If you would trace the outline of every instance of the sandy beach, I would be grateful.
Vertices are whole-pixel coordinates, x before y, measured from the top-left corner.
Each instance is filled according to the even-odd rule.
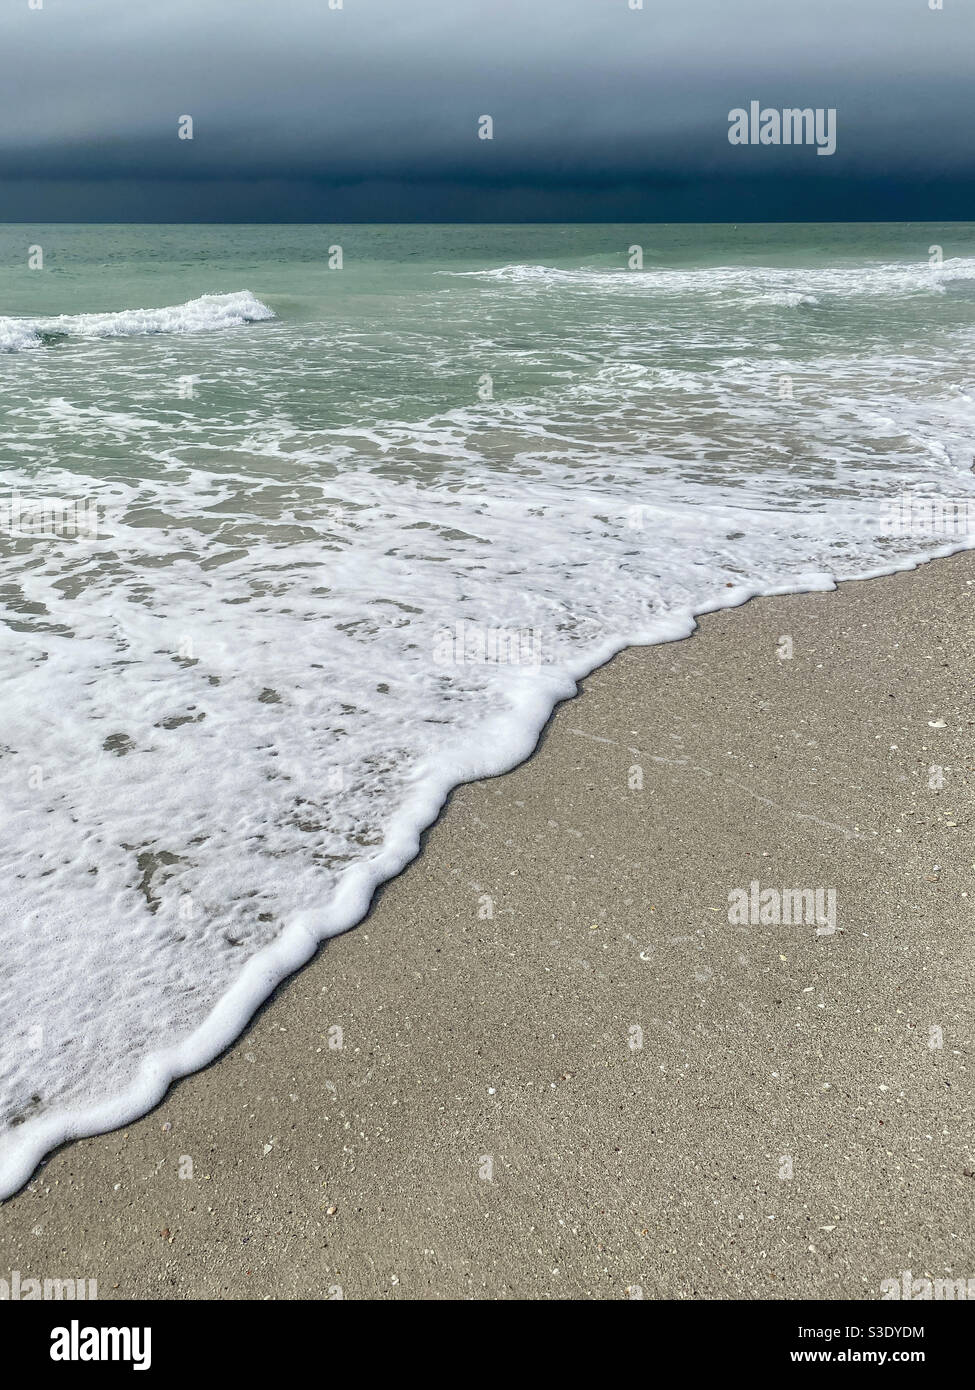
[[[126,1130],[64,1146],[0,1212],[0,1275],[97,1278],[100,1297],[165,1299],[370,1298],[872,1299],[888,1277],[975,1277],[975,1182],[970,1065],[973,952],[972,732],[975,727],[975,555],[970,553],[889,578],[844,584],[834,593],[765,599],[703,618],[691,639],[622,653],[555,713],[535,757],[506,776],[459,788],[428,835],[420,857],[380,894],[369,917],[278,991],[238,1043],[210,1068],[179,1083],[155,1111]],[[751,886],[835,890],[835,929],[729,921],[729,893]]]

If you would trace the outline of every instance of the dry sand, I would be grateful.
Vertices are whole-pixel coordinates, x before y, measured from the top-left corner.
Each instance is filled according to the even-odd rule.
[[[843,585],[837,593],[759,600],[706,618],[688,641],[623,653],[557,712],[534,759],[506,776],[458,790],[414,865],[382,892],[369,918],[282,988],[235,1047],[129,1130],[65,1146],[0,1213],[0,1275],[97,1277],[101,1296],[137,1298],[629,1298],[869,1298],[904,1269],[934,1277],[975,1277],[975,1191],[970,1054],[975,884],[972,802],[975,555],[967,554],[893,578]],[[728,924],[728,892],[755,879],[765,886],[836,888],[838,929]],[[776,654],[783,634],[795,644],[791,660]]]

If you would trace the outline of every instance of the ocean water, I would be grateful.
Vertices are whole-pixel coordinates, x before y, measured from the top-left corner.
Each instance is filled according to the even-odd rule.
[[[5,890],[0,901],[0,1195],[10,1195],[59,1140],[126,1122],[156,1102],[172,1078],[205,1064],[242,1029],[255,1006],[325,938],[356,923],[377,884],[402,868],[453,786],[525,759],[553,706],[617,649],[689,634],[696,614],[758,594],[831,587],[836,579],[897,570],[971,541],[891,523],[904,494],[975,500],[975,226],[619,227],[0,227],[0,776]],[[41,500],[61,508],[46,528],[24,523]],[[70,520],[80,507],[95,523],[76,536]],[[29,247],[42,247],[44,269],[28,269]]]

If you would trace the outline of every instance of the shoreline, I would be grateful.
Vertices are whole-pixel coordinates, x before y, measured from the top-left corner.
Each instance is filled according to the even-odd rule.
[[[368,916],[283,983],[216,1062],[176,1083],[150,1114],[119,1132],[67,1144],[0,1211],[0,1271],[97,1278],[102,1297],[401,1297],[859,1297],[908,1268],[938,1277],[975,1275],[964,1100],[973,970],[970,927],[971,857],[960,850],[970,802],[970,685],[974,643],[964,623],[975,597],[975,557],[969,551],[879,579],[842,581],[837,589],[755,600],[702,615],[691,637],[625,650],[580,682],[580,695],[557,706],[528,761],[501,775],[456,787],[411,864],[379,888]],[[803,927],[728,924],[728,893],[754,882],[836,889],[837,932],[826,939]],[[948,776],[936,792],[924,778],[927,754]],[[845,1186],[822,1160],[827,1154],[849,1170]],[[777,656],[780,635],[792,635],[794,655]],[[948,644],[915,630],[936,622]],[[933,678],[949,669],[950,698]]]
[[[430,832],[436,827],[455,793],[464,786],[506,775],[533,758],[561,706],[577,698],[585,682],[627,651],[688,640],[699,631],[701,617],[746,606],[756,599],[834,592],[843,584],[865,582],[911,571],[931,561],[964,553],[955,543],[947,543],[922,557],[905,559],[896,567],[841,580],[813,572],[804,576],[810,585],[757,592],[746,585],[683,618],[672,614],[658,620],[652,637],[607,642],[595,665],[583,664],[564,673],[561,694],[550,692],[537,702],[547,713],[515,730],[513,746],[509,719],[501,718],[497,732],[505,748],[504,756],[469,756],[463,771],[455,765],[450,776],[434,780],[393,818],[386,837],[388,846],[378,862],[360,864],[341,882],[329,908],[308,908],[299,913],[280,935],[246,962],[236,980],[216,1002],[202,1024],[175,1045],[144,1058],[139,1071],[125,1091],[80,1110],[58,1111],[27,1120],[20,1135],[22,1147],[5,1154],[0,1142],[0,1207],[23,1188],[45,1159],[65,1145],[118,1130],[141,1119],[162,1103],[174,1084],[214,1063],[243,1036],[253,1019],[281,987],[302,970],[329,941],[356,928],[368,918],[379,895],[418,857]],[[491,721],[481,730],[485,740],[491,740]]]

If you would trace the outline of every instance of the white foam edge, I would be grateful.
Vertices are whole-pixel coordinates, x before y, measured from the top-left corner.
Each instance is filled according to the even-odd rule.
[[[177,1045],[146,1057],[131,1084],[115,1098],[88,1107],[63,1110],[26,1121],[0,1141],[0,1180],[0,1203],[9,1199],[28,1183],[45,1157],[67,1142],[106,1133],[136,1121],[158,1107],[174,1082],[205,1068],[239,1039],[258,1010],[280,984],[307,964],[324,942],[355,927],[366,917],[377,888],[400,874],[419,853],[422,836],[435,823],[453,791],[465,783],[508,773],[531,757],[557,705],[579,694],[579,683],[628,647],[662,645],[692,636],[699,616],[744,605],[753,598],[835,591],[839,585],[912,571],[931,561],[975,548],[975,537],[839,580],[824,572],[806,572],[793,584],[766,588],[743,583],[683,618],[675,615],[629,637],[610,640],[560,678],[548,680],[533,697],[522,699],[522,721],[513,732],[511,711],[481,726],[482,744],[495,750],[501,743],[505,752],[492,756],[467,754],[446,769],[450,753],[440,754],[439,767],[426,769],[423,788],[393,817],[384,852],[373,861],[350,868],[327,912],[311,908],[297,915],[276,940],[251,958],[202,1024]]]

